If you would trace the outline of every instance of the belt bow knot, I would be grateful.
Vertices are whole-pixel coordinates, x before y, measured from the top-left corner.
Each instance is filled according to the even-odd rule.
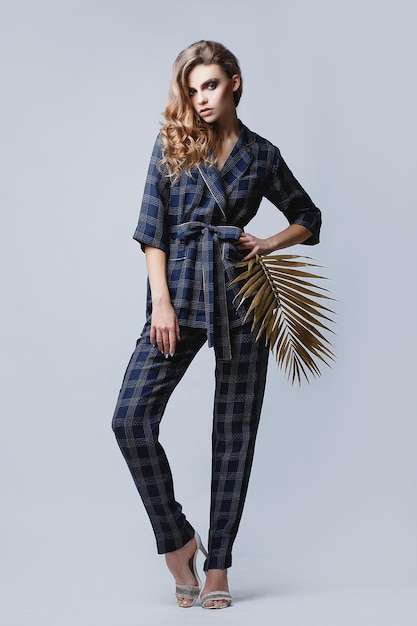
[[[212,225],[197,221],[192,221],[179,224],[175,230],[176,236],[181,242],[186,243],[190,240],[201,239],[201,252],[203,276],[203,289],[205,313],[209,347],[213,347],[215,335],[214,330],[215,324],[214,315],[215,293],[215,282],[217,287],[220,335],[223,358],[231,360],[231,345],[224,268],[221,251],[221,242],[237,242],[243,230],[237,226],[224,225]]]

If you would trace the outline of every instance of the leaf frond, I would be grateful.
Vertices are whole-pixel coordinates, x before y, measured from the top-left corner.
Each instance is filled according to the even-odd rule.
[[[283,371],[293,385],[296,380],[300,386],[303,379],[309,383],[309,376],[317,377],[322,376],[317,361],[325,364],[330,367],[329,361],[335,360],[327,333],[335,334],[327,323],[335,324],[332,318],[334,311],[324,305],[324,300],[333,301],[329,290],[313,281],[329,280],[324,276],[316,274],[309,270],[322,267],[307,257],[284,254],[257,256],[249,260],[237,263],[236,267],[247,269],[233,280],[232,284],[242,283],[235,300],[238,308],[245,301],[251,300],[244,319],[252,317],[252,331],[256,332],[256,340],[264,340],[266,345],[275,353],[277,364]]]

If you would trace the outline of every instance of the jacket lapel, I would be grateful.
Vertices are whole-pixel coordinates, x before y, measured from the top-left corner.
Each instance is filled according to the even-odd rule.
[[[250,145],[254,143],[255,139],[251,132],[242,124],[242,130],[240,136],[226,162],[220,172],[215,167],[202,164],[198,166],[201,175],[225,218],[227,219],[226,213],[227,201],[228,196],[235,185],[247,169],[254,156]]]
[[[204,164],[200,164],[198,167],[199,172],[219,207],[224,217],[226,218],[226,210],[227,198],[219,171],[215,167]]]
[[[254,138],[251,132],[246,127],[242,125],[242,129],[240,137],[228,158],[220,173],[223,183],[225,193],[227,197],[249,166],[253,158],[253,152],[251,146],[254,142]]]

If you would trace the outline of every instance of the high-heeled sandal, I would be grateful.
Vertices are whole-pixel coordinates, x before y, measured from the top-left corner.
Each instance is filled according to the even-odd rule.
[[[213,591],[215,592],[210,592],[204,595],[201,599],[201,604],[202,608],[209,609],[219,609],[228,608],[232,603],[232,597],[229,592],[221,591]],[[215,601],[224,601],[227,603],[222,606],[213,605],[207,606],[207,602],[213,602]]]
[[[176,590],[175,594],[177,599],[193,600],[191,603],[186,605],[178,604],[179,608],[189,608],[194,605],[200,595],[201,587],[201,581],[198,574],[196,566],[197,557],[200,550],[207,559],[208,554],[201,541],[199,534],[195,531],[196,548],[195,552],[189,563],[190,569],[198,582],[197,586],[190,585],[176,584]]]

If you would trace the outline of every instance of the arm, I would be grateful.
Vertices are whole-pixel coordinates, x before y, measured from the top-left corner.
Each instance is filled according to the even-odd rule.
[[[176,341],[179,337],[179,327],[176,315],[171,304],[166,275],[166,250],[170,247],[166,232],[166,218],[169,204],[170,190],[169,178],[159,166],[162,156],[162,142],[159,134],[155,143],[148,170],[138,224],[134,234],[134,239],[138,241],[145,252],[152,302],[152,312],[150,341],[166,356],[175,353]]]
[[[248,250],[249,252],[242,260],[248,260],[257,255],[263,255],[297,244],[302,243],[311,237],[312,233],[308,228],[298,224],[292,224],[282,231],[265,239],[260,239],[248,233],[243,233],[239,239],[236,247],[240,250]]]
[[[310,245],[318,244],[321,221],[321,212],[314,204],[311,199],[294,176],[282,157],[278,148],[274,148],[275,152],[272,175],[264,189],[264,196],[282,211],[290,224],[287,228],[265,239],[259,239],[248,233],[243,233],[238,241],[237,248],[241,250],[249,250],[244,260],[252,259],[256,254],[263,255],[297,244],[304,243]]]
[[[179,322],[171,303],[167,282],[166,273],[166,253],[161,249],[146,245],[145,248],[145,254],[149,280],[152,297],[152,313],[150,339],[151,345],[157,345],[159,350],[167,357],[175,353],[176,343],[180,336]]]
[[[170,197],[170,181],[165,170],[160,168],[160,162],[162,158],[162,144],[160,136],[158,134],[150,161],[142,200],[138,223],[133,238],[140,243],[142,250],[147,245],[166,251],[169,246],[169,239],[166,232],[166,218],[168,210]]]

